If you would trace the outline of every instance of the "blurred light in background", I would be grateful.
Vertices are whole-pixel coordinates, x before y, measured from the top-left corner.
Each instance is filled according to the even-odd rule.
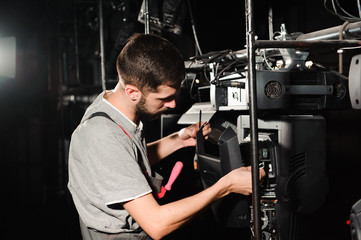
[[[1,37],[0,40],[0,77],[11,78],[15,78],[16,68],[16,38],[14,37]]]

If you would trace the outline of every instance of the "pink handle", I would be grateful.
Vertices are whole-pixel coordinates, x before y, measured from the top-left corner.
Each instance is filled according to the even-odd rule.
[[[165,188],[167,191],[171,190],[171,187],[174,182],[178,176],[181,171],[183,167],[183,163],[179,161],[177,161],[172,170],[171,174],[167,183],[165,186]]]

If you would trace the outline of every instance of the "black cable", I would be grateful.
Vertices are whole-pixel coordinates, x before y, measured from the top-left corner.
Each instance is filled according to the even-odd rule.
[[[196,48],[200,55],[202,55],[202,53],[199,43],[196,31],[194,19],[192,12],[192,10],[190,0],[187,0],[188,9],[190,17],[191,25],[194,38],[195,42]]]
[[[352,18],[359,18],[349,13],[339,4],[338,0],[333,0],[331,1],[335,1],[340,10],[346,15]]]
[[[327,5],[327,0],[324,0],[324,6],[326,10],[327,11],[333,15],[334,15],[343,20],[349,22],[357,22],[361,20],[361,18],[360,18],[349,13],[339,4],[338,0],[329,0],[331,1],[332,9],[330,9]]]
[[[225,49],[227,50],[218,51],[214,51],[204,54],[203,54],[199,56],[194,56],[189,59],[191,60],[201,61],[204,63],[208,63],[220,61],[221,59],[231,52],[233,52],[229,49]]]
[[[245,60],[242,59],[238,59],[236,60],[225,67],[218,73],[216,74],[215,78],[211,83],[216,85],[220,85],[220,81],[219,79],[222,74],[227,70],[239,63],[240,62]]]
[[[348,80],[348,77],[343,75],[336,71],[331,69],[329,69],[326,67],[318,63],[313,63],[316,67],[324,69],[337,76],[343,80]]]

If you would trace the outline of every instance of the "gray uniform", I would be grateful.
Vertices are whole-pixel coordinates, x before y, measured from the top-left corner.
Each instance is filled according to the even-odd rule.
[[[88,108],[81,122],[72,135],[69,153],[69,181],[68,186],[81,220],[81,226],[94,232],[105,233],[138,233],[142,230],[121,204],[115,209],[108,206],[132,200],[152,192],[153,182],[160,188],[162,178],[158,176],[153,178],[146,152],[145,142],[142,133],[142,123],[139,128],[103,98],[104,91]],[[103,117],[95,117],[88,119],[94,112],[103,112],[109,115],[113,121]],[[82,229],[83,237],[87,239],[95,239],[86,237]]]

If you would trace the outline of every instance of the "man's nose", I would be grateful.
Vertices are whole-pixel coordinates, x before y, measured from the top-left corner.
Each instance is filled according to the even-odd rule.
[[[164,106],[168,108],[175,108],[176,104],[175,100],[174,99],[170,101],[165,103]]]

